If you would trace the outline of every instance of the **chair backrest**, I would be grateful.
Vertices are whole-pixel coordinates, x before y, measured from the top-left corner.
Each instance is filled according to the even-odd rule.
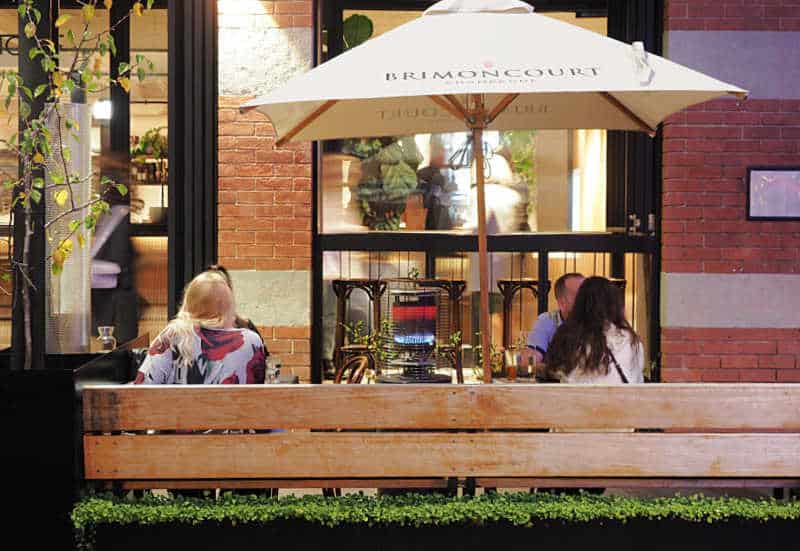
[[[482,385],[319,385],[107,387],[86,388],[84,403],[86,475],[89,479],[185,480],[434,477],[521,477],[800,478],[800,385],[608,385]],[[208,429],[284,429],[274,434],[198,434]],[[623,432],[632,428],[664,430],[667,434]],[[203,457],[203,461],[175,461],[175,457]],[[148,428],[171,433],[145,435]],[[531,432],[542,428],[556,428],[559,432]],[[195,431],[184,435],[172,431]]]
[[[360,384],[366,372],[366,370],[373,367],[371,359],[368,355],[360,355],[348,358],[336,372],[334,378],[334,383],[337,384],[345,383],[350,384]]]

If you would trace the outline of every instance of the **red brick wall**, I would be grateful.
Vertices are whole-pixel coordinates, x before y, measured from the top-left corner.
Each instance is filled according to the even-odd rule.
[[[800,222],[747,222],[745,216],[746,188],[746,167],[754,165],[795,165],[800,163],[800,100],[746,100],[725,99],[706,103],[673,116],[664,125],[662,230],[663,234],[663,268],[664,272],[759,273],[800,273]]]
[[[309,375],[308,369],[310,361],[310,329],[306,327],[258,327],[267,348],[271,354],[277,356],[281,359],[284,373],[290,373],[298,375],[305,380]]]
[[[291,144],[276,149],[272,125],[258,112],[239,113],[238,108],[248,97],[220,97],[219,102],[219,177],[218,186],[219,262],[230,270],[309,270],[311,253],[311,152],[309,143]],[[269,351],[280,357],[284,366],[307,381],[310,373],[310,327],[259,327]],[[238,299],[246,315],[248,297],[242,296]]]
[[[730,274],[800,274],[800,222],[747,222],[746,217],[746,167],[754,165],[784,166],[800,164],[800,99],[723,99],[702,104],[671,117],[664,125],[663,158],[663,272],[668,273],[725,275]],[[797,328],[737,328],[665,327],[662,331],[662,380],[670,382],[800,382],[800,320]],[[667,0],[665,28],[669,31],[800,31],[800,0],[723,0],[711,2]],[[662,310],[670,307],[670,296],[664,296]],[[720,303],[720,309],[735,307]]]
[[[238,107],[250,98],[232,94],[246,93],[227,91],[222,81],[219,102],[219,179],[218,184],[219,262],[231,270],[256,270],[256,274],[240,274],[248,283],[249,288],[263,284],[261,291],[270,289],[270,271],[298,271],[297,278],[307,278],[311,260],[311,149],[309,144],[292,144],[279,148],[275,147],[274,130],[266,117],[256,112],[239,113]],[[240,36],[245,38],[240,48],[252,48],[253,32],[247,25],[257,24],[260,32],[275,28],[287,29],[285,50],[264,53],[262,71],[274,70],[276,74],[285,74],[297,70],[298,59],[286,59],[287,51],[297,55],[304,49],[299,44],[289,44],[289,34],[294,33],[295,41],[299,35],[296,31],[311,28],[313,20],[311,0],[288,0],[245,2],[229,0],[220,4],[220,29],[229,45]],[[255,319],[269,350],[281,358],[284,367],[307,381],[310,371],[310,331],[308,326],[294,327],[272,326],[285,320]],[[254,301],[267,299],[248,296],[248,291],[237,287],[237,300],[243,315],[260,310],[263,319],[269,309],[255,309]],[[242,75],[252,90],[266,85],[258,75],[247,73]],[[230,67],[236,67],[237,59],[221,60]],[[225,55],[236,57],[239,51],[224,49]],[[307,304],[298,301],[297,309],[307,310]],[[311,37],[308,33],[307,51],[311,51]],[[236,90],[241,81],[228,83]],[[270,85],[278,84],[271,78],[266,78]],[[303,318],[301,314],[286,318]]]
[[[800,329],[723,329],[701,328],[665,328],[662,333],[662,380],[674,382],[800,382]]]
[[[720,0],[708,1],[686,0],[668,0],[667,9],[668,30],[752,30],[775,31],[800,31],[800,1],[794,0]]]
[[[219,122],[219,246],[220,262],[230,269],[281,270],[308,270],[310,266],[311,246],[311,160],[310,146],[306,143],[285,145],[279,149],[275,149],[273,128],[264,116],[257,112],[239,113],[237,107],[250,98],[222,97],[220,101]]]

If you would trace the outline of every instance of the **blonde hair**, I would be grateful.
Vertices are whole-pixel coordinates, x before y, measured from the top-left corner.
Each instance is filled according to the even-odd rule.
[[[179,356],[178,361],[182,366],[189,367],[194,359],[194,342],[197,327],[206,328],[231,328],[237,315],[233,294],[223,274],[217,271],[211,270],[201,273],[185,286],[182,305],[176,316],[159,335],[159,339],[165,339],[177,348]]]

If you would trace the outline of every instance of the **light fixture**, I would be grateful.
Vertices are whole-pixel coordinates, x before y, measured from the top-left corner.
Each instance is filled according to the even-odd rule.
[[[92,112],[93,118],[99,120],[110,120],[112,115],[112,104],[110,100],[99,100],[93,105]]]

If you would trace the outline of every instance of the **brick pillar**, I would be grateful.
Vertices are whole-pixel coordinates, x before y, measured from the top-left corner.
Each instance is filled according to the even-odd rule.
[[[714,2],[712,6],[688,1],[668,0],[666,50],[674,60],[750,90],[749,100],[724,99],[705,103],[673,116],[664,126],[663,194],[662,377],[664,381],[766,382],[800,381],[800,227],[800,222],[759,222],[746,220],[746,168],[755,165],[786,166],[800,164],[800,82],[786,77],[784,63],[774,63],[775,59],[800,60],[800,12],[796,1]]]
[[[312,61],[311,1],[241,2],[237,0],[219,0],[220,28],[219,172],[219,262],[231,271],[239,310],[258,326],[270,351],[281,358],[285,370],[289,367],[304,380],[309,379],[310,343],[311,173],[311,149],[308,143],[290,144],[276,150],[273,127],[265,116],[254,112],[239,114],[238,107],[250,98],[265,94],[294,75],[310,69]]]

